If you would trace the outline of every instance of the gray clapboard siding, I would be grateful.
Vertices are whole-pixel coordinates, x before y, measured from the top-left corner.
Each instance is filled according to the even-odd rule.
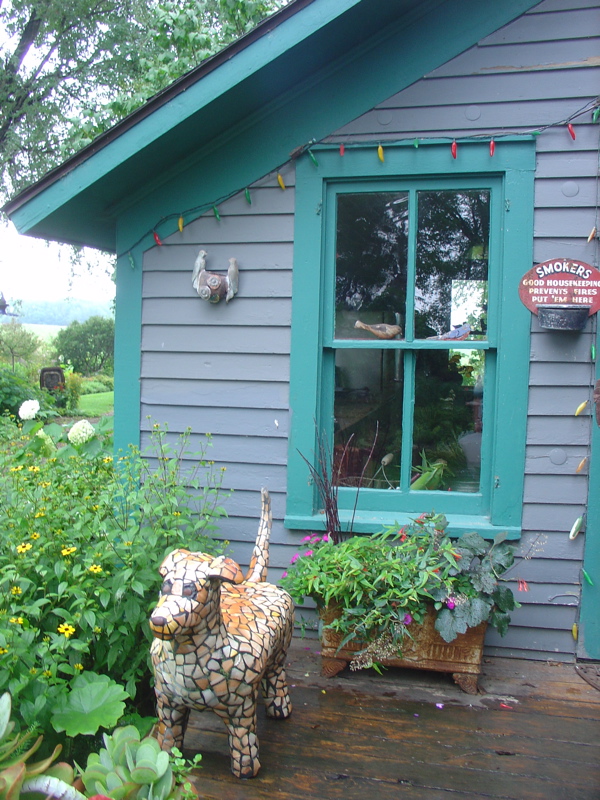
[[[516,21],[510,23],[488,36],[479,43],[479,47],[520,43],[530,43],[538,41],[550,42],[567,39],[587,39],[590,32],[597,31],[598,21],[598,14],[597,9],[578,9],[576,14],[570,9],[557,9],[551,12],[534,16],[526,14]]]
[[[179,434],[188,428],[198,432],[204,429],[212,434],[220,434],[254,436],[266,436],[288,438],[288,410],[259,409],[243,408],[234,409],[227,406],[196,407],[182,406],[179,410],[174,406],[150,406],[154,420],[169,419],[169,430]],[[141,429],[147,431],[151,429],[152,424],[143,415]]]
[[[477,58],[473,59],[473,50],[468,51],[429,73],[428,77],[457,77],[480,74],[498,76],[516,71],[520,74],[541,71],[565,71],[570,72],[586,67],[596,66],[595,56],[597,56],[600,39],[592,37],[597,29],[591,29],[589,39],[582,38],[575,40],[536,42],[485,48],[477,47]]]
[[[585,512],[585,504],[565,504],[553,503],[551,498],[537,503],[528,501],[524,503],[522,524],[525,530],[546,531],[570,531],[577,518]],[[557,562],[563,564],[565,562]]]
[[[211,335],[211,351],[217,353],[259,353],[290,354],[290,327],[266,327],[256,326],[244,327],[240,326],[228,327],[223,326]],[[142,330],[142,352],[196,352],[206,337],[203,331],[199,332],[198,325],[179,325],[163,326],[146,324]]]
[[[170,353],[152,352],[143,354],[141,369],[141,377],[156,377],[186,380],[189,376],[197,380],[227,380],[233,375],[242,380],[265,381],[289,381],[289,355],[247,354],[233,354],[202,352],[196,353]]]
[[[553,179],[537,180],[535,190],[535,202],[536,208],[560,208],[567,203],[571,208],[590,207],[596,206],[596,181],[592,178],[581,178],[576,182],[559,178]],[[565,192],[572,189],[578,192],[573,196],[567,196]]]
[[[528,418],[527,441],[528,445],[559,445],[569,442],[571,446],[587,445],[589,441],[589,426],[582,426],[579,419],[572,416],[564,417],[552,417],[546,415],[532,416]]]
[[[587,475],[579,473],[574,475],[525,475],[525,493],[531,502],[539,498],[539,502],[546,503],[548,496],[552,497],[554,503],[569,505],[584,505],[587,500]]]
[[[143,306],[143,324],[146,319],[151,320],[153,324],[204,325],[224,326],[239,325],[260,325],[289,326],[291,317],[291,301],[286,298],[263,298],[255,299],[243,297],[235,297],[235,314],[231,313],[232,306],[222,303],[214,306],[201,300],[197,297],[181,298],[176,302],[170,303],[157,298],[145,299]]]
[[[574,647],[574,642],[571,631],[511,626],[506,637],[501,637],[494,629],[489,629],[485,641],[487,646],[485,651],[491,655],[502,655],[506,657],[547,659],[551,657],[557,660],[572,660],[572,654]]]
[[[239,292],[236,298],[236,302],[241,298],[281,297],[290,298],[292,288],[289,270],[272,270],[268,272],[256,269],[251,270],[244,264],[238,263],[240,273],[239,278]],[[192,268],[183,271],[163,273],[156,271],[144,275],[143,290],[143,296],[147,298],[185,298],[192,297],[196,299],[197,295],[192,286]],[[212,270],[224,274],[228,266],[228,260],[222,263],[216,262]]]
[[[379,105],[377,109],[412,108],[435,105],[447,106],[452,105],[461,106],[464,114],[465,103],[470,108],[472,105],[528,101],[553,100],[557,97],[557,83],[569,84],[568,95],[585,99],[594,94],[597,88],[597,76],[594,70],[582,69],[576,74],[572,71],[566,74],[555,71],[541,72],[531,81],[524,81],[521,73],[514,73],[503,76],[502,80],[490,85],[489,75],[473,75],[465,77],[458,83],[453,77],[430,77],[413,85]],[[583,44],[581,48],[589,54],[589,49]]]
[[[157,270],[161,272],[170,271],[188,271],[191,278],[193,268],[199,249],[208,249],[207,268],[216,268],[220,265],[227,266],[229,257],[239,257],[232,249],[229,243],[205,245],[200,238],[192,244],[185,244],[174,241],[172,245],[150,249],[144,256],[144,282],[148,277],[148,273]],[[289,242],[243,242],[243,258],[242,269],[255,270],[290,269],[293,261],[293,243]],[[179,235],[174,233],[173,239]]]
[[[553,369],[551,363],[536,361],[531,364],[530,371],[529,382],[531,386],[573,385],[582,386],[589,386],[591,374],[591,369],[589,363],[579,362],[564,363],[559,374]]]
[[[230,408],[263,408],[288,410],[289,404],[289,387],[287,383],[273,383],[269,384],[253,382],[217,381],[200,381],[191,379],[184,381],[173,381],[158,379],[143,379],[141,401],[143,405],[206,406],[220,406],[226,403]]]
[[[573,475],[584,457],[588,454],[586,446],[573,446],[569,444],[560,443],[556,445],[540,446],[528,445],[527,449],[525,469],[526,474],[555,475]],[[553,463],[557,460],[552,458],[552,452],[558,448],[562,450],[566,459],[564,463]],[[547,494],[546,501],[552,503],[552,497]]]
[[[499,129],[525,128],[533,123],[537,127],[552,124],[578,111],[582,105],[581,99],[567,99],[521,102],[482,103],[476,104],[480,115],[477,119],[472,120],[467,117],[468,108],[446,104],[435,108],[425,107],[416,109],[406,108],[385,109],[385,115],[377,110],[364,115],[351,124],[340,129],[341,134],[355,133],[369,134],[377,136],[383,133],[391,135],[404,133],[418,135],[422,132],[432,132],[439,131],[439,120],[443,119],[445,128],[452,132],[469,130],[470,134]],[[565,129],[565,144],[572,140]],[[383,125],[381,119],[385,120]]]
[[[558,386],[551,383],[552,389],[550,393],[545,386],[532,386],[530,390],[529,407],[529,415],[541,414],[547,416],[573,415],[580,404],[589,397],[588,387],[576,386]],[[585,425],[590,413],[589,406],[577,418],[581,425]]]

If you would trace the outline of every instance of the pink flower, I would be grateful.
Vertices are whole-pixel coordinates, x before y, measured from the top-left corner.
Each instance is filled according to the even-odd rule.
[[[322,538],[323,543],[324,542],[329,541],[329,537],[327,533],[325,533]]]
[[[410,613],[406,613],[403,620],[403,624],[405,625],[409,625],[412,623],[413,619]]]
[[[286,571],[284,571],[281,576],[282,578],[286,578],[288,576],[288,572]]]
[[[299,558],[299,554],[295,554],[292,558],[290,562],[291,565],[295,564],[295,563],[298,559]]]
[[[304,553],[304,556],[312,556],[314,551],[313,550],[309,550]]]
[[[449,610],[453,610],[455,607],[455,602],[452,598],[448,598],[446,601],[446,605]]]
[[[302,542],[310,542],[312,539],[312,535],[308,535],[301,539]]]

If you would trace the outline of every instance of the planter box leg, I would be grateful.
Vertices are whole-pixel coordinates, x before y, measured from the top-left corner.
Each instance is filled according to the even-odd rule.
[[[322,657],[322,664],[321,673],[323,677],[333,677],[345,668],[347,660],[338,659],[329,657]]]
[[[465,693],[474,695],[478,693],[478,675],[469,673],[462,673],[456,672],[452,674],[454,680]]]

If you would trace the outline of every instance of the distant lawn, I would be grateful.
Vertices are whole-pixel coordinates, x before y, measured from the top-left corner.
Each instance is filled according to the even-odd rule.
[[[85,416],[92,417],[105,415],[113,412],[114,402],[114,391],[83,395],[80,398],[78,412]]]

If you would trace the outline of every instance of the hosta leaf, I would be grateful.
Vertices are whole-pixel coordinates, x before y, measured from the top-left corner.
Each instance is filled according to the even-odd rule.
[[[128,693],[118,684],[106,675],[98,675],[94,673],[82,673],[73,682],[71,692],[57,706],[51,720],[54,729],[58,732],[66,731],[67,735],[73,737],[79,734],[94,735],[100,727],[111,728],[115,726],[125,710],[124,700],[128,697]]]

